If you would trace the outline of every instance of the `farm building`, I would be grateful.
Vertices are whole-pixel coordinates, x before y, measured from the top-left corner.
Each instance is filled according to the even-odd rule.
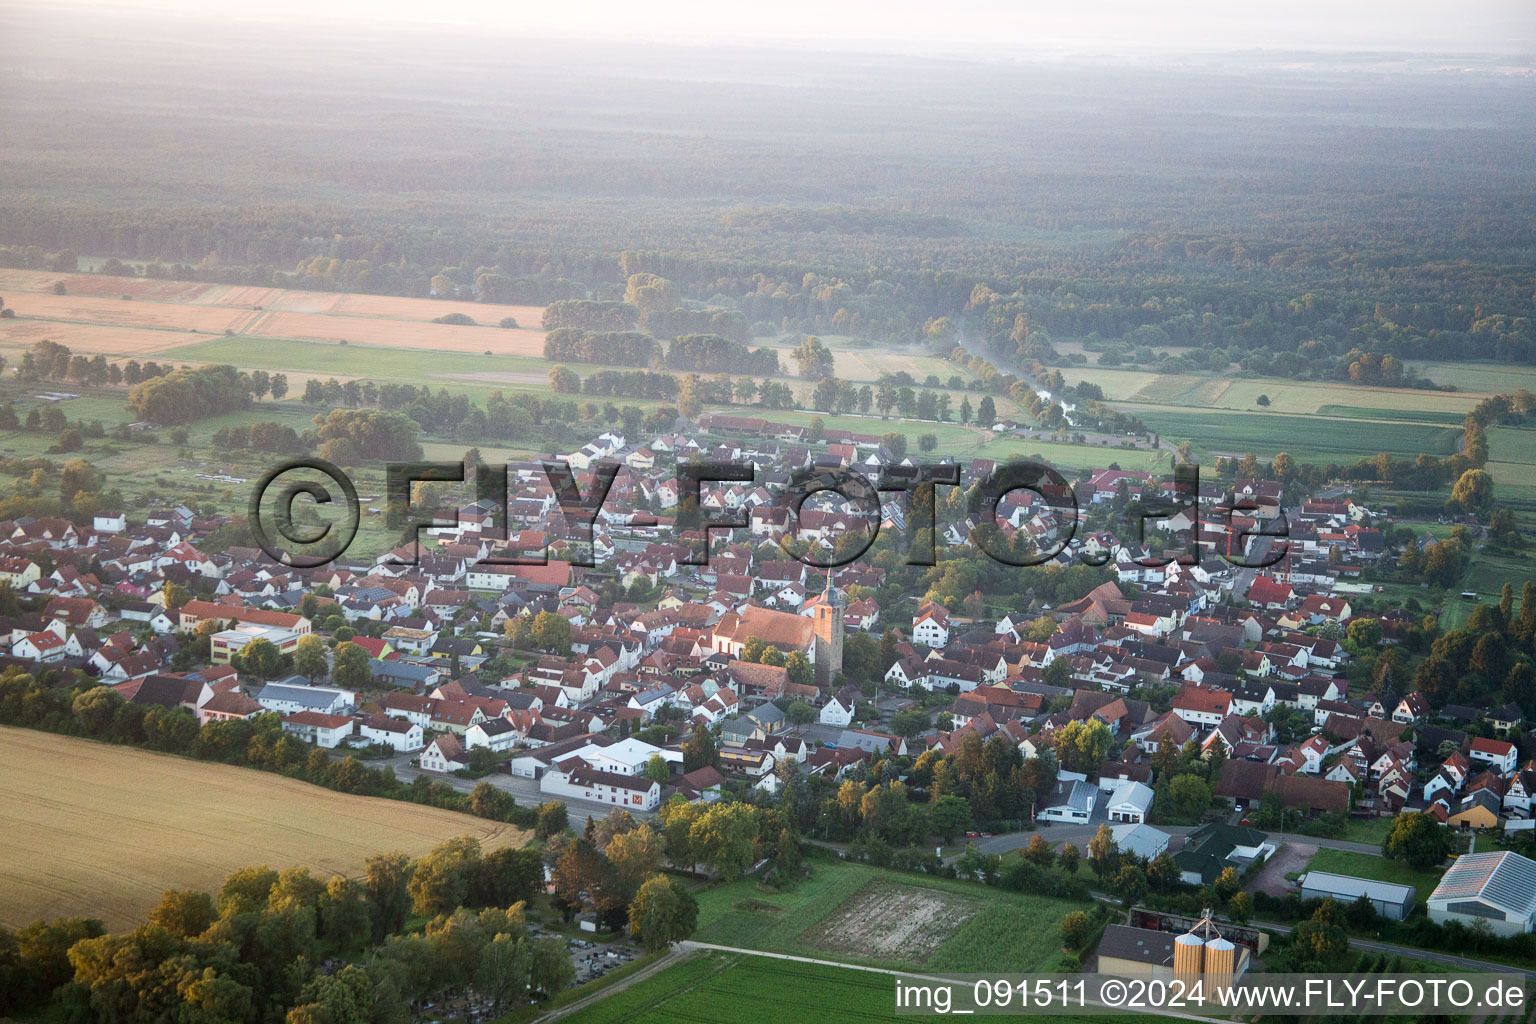
[[[1408,915],[1417,893],[1412,886],[1389,883],[1320,871],[1309,871],[1298,878],[1303,900],[1332,898],[1341,903],[1353,903],[1363,896],[1369,899],[1377,913],[1392,920],[1403,920]]]
[[[1115,924],[1106,927],[1098,947],[1098,973],[1125,976],[1141,976],[1150,975],[1171,976],[1173,972],[1173,959],[1174,933]]]
[[[1267,834],[1250,828],[1217,823],[1201,825],[1187,837],[1185,846],[1173,856],[1183,881],[1190,885],[1211,884],[1226,867],[1233,867],[1240,873],[1254,860],[1271,856],[1276,848]]]
[[[1469,854],[1459,857],[1447,871],[1429,898],[1427,906],[1430,919],[1438,923],[1456,920],[1470,927],[1484,921],[1494,934],[1507,935],[1532,932],[1536,916],[1536,862],[1508,851]]]

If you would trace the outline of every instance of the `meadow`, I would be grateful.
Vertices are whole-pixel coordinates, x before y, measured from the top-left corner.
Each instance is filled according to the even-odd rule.
[[[488,849],[522,845],[527,835],[510,826],[444,810],[395,801],[342,794],[272,774],[16,728],[0,727],[0,776],[7,780],[0,802],[0,926],[15,927],[39,918],[81,916],[101,918],[111,929],[136,926],[168,888],[215,890],[232,870],[247,865],[304,866],[321,875],[359,873],[367,856],[396,849],[417,857],[445,839],[471,833]]]
[[[1307,870],[1316,870],[1395,884],[1414,886],[1416,890],[1416,905],[1424,905],[1439,881],[1439,873],[1417,871],[1400,862],[1369,854],[1322,847],[1308,862]]]
[[[783,891],[760,890],[752,880],[716,886],[697,892],[700,910],[694,940],[890,968],[921,966],[926,970],[954,972],[996,970],[1022,972],[1052,969],[1061,955],[1060,919],[1074,908],[1071,903],[1027,894],[1006,892],[976,884],[893,872],[858,864],[817,861],[809,879]],[[874,915],[892,887],[913,891],[944,911],[932,925],[945,936],[932,950],[908,959],[861,955],[855,946],[839,944],[822,923]],[[933,908],[916,907],[918,914]],[[865,934],[854,928],[849,934]]]

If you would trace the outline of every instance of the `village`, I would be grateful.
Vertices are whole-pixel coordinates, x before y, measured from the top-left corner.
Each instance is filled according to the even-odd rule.
[[[1172,496],[1174,483],[1112,466],[1079,474],[1068,495],[1017,490],[1001,497],[995,523],[938,493],[934,537],[939,550],[963,556],[974,531],[995,530],[1004,544],[1048,553],[1047,564],[1101,566],[1102,581],[1070,599],[981,616],[980,593],[954,607],[890,587],[890,559],[834,558],[860,546],[863,517],[810,502],[794,517],[781,498],[796,471],[916,472],[915,459],[895,457],[876,436],[715,415],[698,432],[662,434],[635,445],[612,431],[561,457],[581,475],[608,459],[622,467],[589,535],[564,517],[549,482],[535,465],[514,468],[505,522],[483,501],[443,512],[443,524],[369,562],[294,570],[247,546],[206,554],[198,544],[227,524],[184,507],[97,513],[90,528],[48,518],[0,523],[0,572],[15,597],[3,666],[59,680],[77,672],[112,687],[127,703],[189,712],[199,724],[276,714],[284,731],[319,750],[384,763],[403,778],[433,775],[462,790],[486,780],[524,805],[562,801],[576,822],[622,809],[646,817],[669,801],[770,800],[789,780],[914,779],[971,742],[1013,746],[1040,780],[1017,815],[991,818],[975,807],[959,829],[989,854],[1021,849],[1038,827],[1079,842],[1108,825],[1118,848],[1149,862],[1170,852],[1185,884],[1209,885],[1228,867],[1257,871],[1281,844],[1269,832],[1348,837],[1365,823],[1417,811],[1470,836],[1529,833],[1536,774],[1524,707],[1438,705],[1405,686],[1350,691],[1351,650],[1395,645],[1415,620],[1402,609],[1357,613],[1377,564],[1397,557],[1384,540],[1391,517],[1337,488],[1283,509],[1283,483],[1254,477],[1204,483],[1192,507],[1150,519],[1145,543],[1110,530],[1112,512]],[[1429,900],[1431,919],[1531,931],[1536,889],[1525,887],[1510,905],[1469,903],[1464,894]],[[1363,892],[1406,913],[1404,887],[1315,870],[1281,888],[1354,899]],[[675,466],[693,457],[753,466],[752,482],[704,484],[697,510],[681,505]],[[901,535],[917,521],[906,493],[883,498],[881,531]],[[988,459],[959,468],[959,492],[996,469]],[[816,557],[788,558],[780,541],[791,530]],[[1532,862],[1511,852],[1490,855],[1524,878]],[[705,514],[741,528],[698,527]]]

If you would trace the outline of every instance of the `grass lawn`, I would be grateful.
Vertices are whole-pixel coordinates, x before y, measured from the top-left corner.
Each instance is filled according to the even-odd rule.
[[[1429,897],[1440,879],[1439,873],[1415,871],[1404,863],[1373,855],[1321,847],[1308,863],[1308,870],[1316,870],[1385,882],[1413,886],[1417,892],[1416,903],[1422,905]]]
[[[891,968],[920,966],[929,971],[1038,971],[1053,968],[1060,957],[1059,919],[1076,907],[1068,902],[990,888],[973,883],[928,878],[855,864],[817,861],[810,878],[783,892],[761,891],[751,880],[706,888],[697,894],[700,910],[694,940]],[[817,927],[826,919],[859,921],[860,915],[889,893],[915,898],[914,912],[933,912],[932,927],[950,931],[929,954],[908,957],[868,955],[859,941],[860,927],[846,929],[854,940],[844,947],[837,936]]]

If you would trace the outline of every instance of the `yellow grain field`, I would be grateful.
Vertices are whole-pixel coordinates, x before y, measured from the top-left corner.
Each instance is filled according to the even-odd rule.
[[[112,929],[138,925],[168,887],[215,891],[229,872],[241,866],[263,864],[279,868],[302,863],[321,875],[358,873],[369,854],[397,849],[416,857],[447,838],[467,833],[477,836],[487,850],[524,844],[526,832],[463,814],[396,801],[347,795],[256,770],[206,763],[17,728],[0,727],[0,865],[0,925],[14,927],[39,918],[98,917]]]

